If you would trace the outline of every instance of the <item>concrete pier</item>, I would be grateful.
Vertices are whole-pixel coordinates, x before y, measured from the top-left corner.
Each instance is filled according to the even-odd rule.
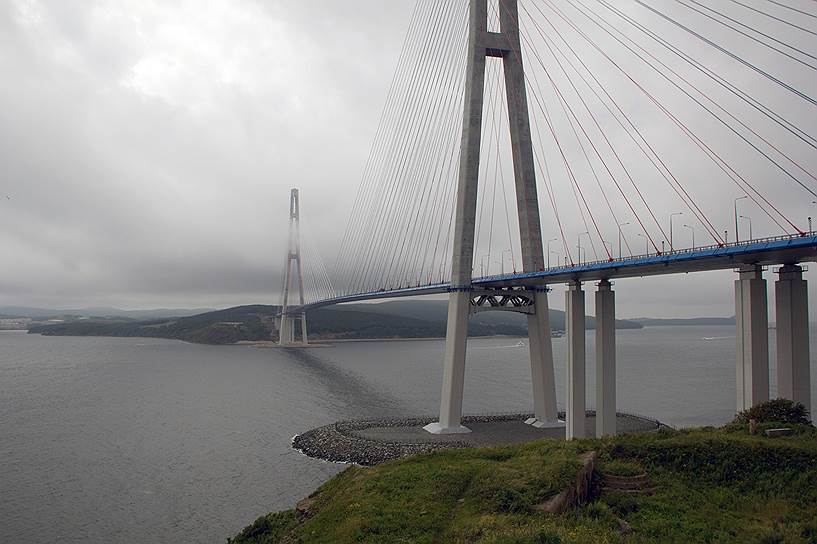
[[[565,314],[567,339],[566,434],[566,439],[584,438],[586,434],[586,398],[585,389],[586,385],[585,354],[586,349],[585,336],[585,295],[580,282],[571,282],[566,292]]]
[[[607,280],[602,280],[598,285],[598,289],[595,295],[596,322],[595,326],[596,342],[596,410],[595,427],[596,437],[616,434],[616,341],[615,318],[615,295],[611,283]]]
[[[778,396],[803,404],[807,410],[811,411],[809,334],[807,281],[802,278],[803,268],[796,265],[785,265],[778,270],[778,279],[775,283],[776,318],[777,372]]]
[[[736,374],[737,380],[737,410],[742,411],[762,402],[769,400],[769,362],[767,292],[766,282],[762,275],[762,266],[746,266],[739,269],[739,279],[735,281],[735,298],[737,349]]]
[[[555,380],[551,333],[549,321],[549,311],[546,288],[535,291],[535,313],[528,316],[528,328],[531,369],[531,375],[533,387],[534,415],[527,423],[540,428],[565,426],[558,418],[557,406],[555,394]]]

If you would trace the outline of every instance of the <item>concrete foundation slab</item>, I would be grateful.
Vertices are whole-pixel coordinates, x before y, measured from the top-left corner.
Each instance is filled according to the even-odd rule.
[[[423,430],[429,433],[437,435],[449,435],[471,433],[470,429],[462,425],[447,427],[438,422],[432,422],[422,427]]]
[[[564,429],[551,427],[538,428],[525,423],[533,414],[512,414],[496,416],[464,416],[463,422],[471,432],[464,434],[431,434],[425,428],[434,424],[432,418],[399,418],[345,421],[317,428],[297,436],[293,440],[293,447],[310,456],[332,461],[372,465],[400,457],[446,448],[476,447],[515,444],[544,439],[564,439]],[[617,426],[620,433],[655,431],[661,427],[660,423],[652,419],[626,414],[617,414]],[[588,410],[585,420],[587,434],[591,436],[595,425],[595,412]]]

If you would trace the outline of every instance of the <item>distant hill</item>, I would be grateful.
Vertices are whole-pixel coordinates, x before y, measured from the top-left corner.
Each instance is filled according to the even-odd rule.
[[[707,317],[685,318],[668,318],[664,319],[658,318],[636,318],[630,320],[640,324],[646,327],[665,326],[718,326],[735,325],[736,321],[734,316],[732,317]]]
[[[67,316],[75,316],[105,318],[116,317],[142,320],[190,316],[214,311],[210,308],[178,309],[169,309],[165,308],[141,310],[126,310],[110,307],[99,307],[68,309],[53,309],[8,306],[0,308],[0,317],[23,317],[40,319]]]
[[[141,337],[168,338],[207,344],[228,344],[240,341],[268,341],[273,335],[275,317],[280,308],[270,305],[251,305],[206,312],[192,316],[139,320],[123,317],[112,317],[88,319],[67,319],[62,323],[33,324],[28,331],[45,335]],[[447,302],[443,300],[395,301],[373,304],[349,304],[322,308],[309,312],[307,317],[309,337],[313,339],[367,339],[444,337],[446,329]],[[510,312],[484,312],[471,317],[468,333],[473,336],[488,336],[501,335],[522,336],[527,334],[526,316]],[[564,329],[564,312],[551,310],[551,328]],[[640,324],[630,321],[618,321],[617,326],[621,328],[641,328]],[[595,320],[588,316],[588,326],[592,328]]]

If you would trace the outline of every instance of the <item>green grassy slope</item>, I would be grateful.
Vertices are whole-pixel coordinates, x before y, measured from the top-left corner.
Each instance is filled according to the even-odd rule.
[[[233,544],[289,542],[314,543],[546,543],[635,542],[639,543],[736,542],[748,543],[817,542],[817,429],[800,425],[796,436],[776,439],[748,435],[745,426],[730,429],[664,430],[657,433],[622,436],[605,440],[545,441],[510,447],[439,451],[369,468],[351,467],[316,491],[313,517],[301,521],[292,510],[262,517],[232,540]],[[656,492],[650,496],[604,491],[588,505],[560,515],[537,513],[530,508],[565,487],[575,479],[578,453],[588,450],[599,451],[601,471],[620,473],[633,466],[646,468]],[[631,532],[622,529],[622,521],[631,527]]]

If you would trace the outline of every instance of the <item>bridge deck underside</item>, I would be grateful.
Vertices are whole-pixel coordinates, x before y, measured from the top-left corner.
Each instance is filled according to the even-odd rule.
[[[817,261],[817,236],[810,235],[765,241],[758,241],[724,247],[709,248],[630,258],[557,267],[535,272],[510,274],[477,278],[472,282],[475,287],[485,288],[538,286],[576,281],[596,281],[600,280],[734,269],[747,265],[769,266]],[[446,293],[450,286],[447,282],[429,285],[377,291],[344,296],[315,302],[304,306],[304,310],[336,304],[369,300]]]

